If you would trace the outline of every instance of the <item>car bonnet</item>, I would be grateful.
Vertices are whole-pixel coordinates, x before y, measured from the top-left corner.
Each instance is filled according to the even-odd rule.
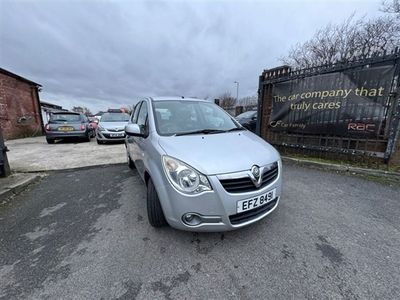
[[[124,129],[125,127],[128,123],[127,121],[125,122],[102,122],[100,121],[99,125],[103,127],[103,128],[110,129],[118,128],[119,129]]]
[[[280,158],[278,152],[269,144],[259,137],[248,131],[239,131],[227,133],[200,135],[160,137],[158,142],[167,155],[178,159],[191,166],[206,175],[212,175],[230,173],[248,170],[254,165],[262,166],[276,161]]]

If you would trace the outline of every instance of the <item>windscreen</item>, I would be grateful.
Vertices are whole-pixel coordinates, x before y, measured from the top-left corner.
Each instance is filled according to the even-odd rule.
[[[52,114],[50,118],[50,121],[53,122],[80,122],[81,120],[81,116],[78,114]]]
[[[240,127],[233,121],[231,116],[225,112],[215,104],[208,102],[181,100],[172,100],[168,101],[157,101],[153,102],[153,105],[157,130],[160,135],[171,135],[195,131],[202,130],[223,130],[225,131]]]
[[[130,117],[129,114],[123,113],[106,113],[102,115],[101,122],[128,122]]]

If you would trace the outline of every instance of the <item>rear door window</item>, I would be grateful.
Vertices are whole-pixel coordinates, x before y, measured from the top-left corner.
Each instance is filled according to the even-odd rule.
[[[80,122],[81,120],[81,116],[78,114],[52,114],[50,118],[50,121],[55,122]]]

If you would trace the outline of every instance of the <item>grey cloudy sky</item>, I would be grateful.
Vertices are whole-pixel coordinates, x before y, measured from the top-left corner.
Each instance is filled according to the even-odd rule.
[[[379,14],[380,1],[316,1],[162,1],[36,1],[0,0],[0,66],[43,85],[43,89],[40,95],[42,100],[60,104],[69,109],[74,105],[85,105],[93,111],[135,103],[139,97],[157,95],[180,95],[215,98],[222,93],[228,91],[235,95],[236,91],[234,81],[240,81],[240,97],[256,94],[259,73],[264,69],[280,65],[279,58],[286,54],[291,45],[309,39],[318,28],[332,22],[339,22],[347,18],[355,11],[359,17],[373,17]]]

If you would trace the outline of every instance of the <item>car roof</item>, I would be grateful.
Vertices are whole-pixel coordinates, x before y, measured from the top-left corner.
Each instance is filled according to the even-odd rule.
[[[82,114],[77,112],[63,111],[55,111],[57,112],[52,112],[52,114],[72,114],[78,115]]]
[[[165,97],[149,97],[150,100],[155,101],[178,101],[176,100],[182,101],[186,101],[184,100],[191,101],[209,102],[212,102],[204,99],[194,98],[188,97],[188,98],[180,96],[181,97],[173,96],[168,97],[164,96]]]

